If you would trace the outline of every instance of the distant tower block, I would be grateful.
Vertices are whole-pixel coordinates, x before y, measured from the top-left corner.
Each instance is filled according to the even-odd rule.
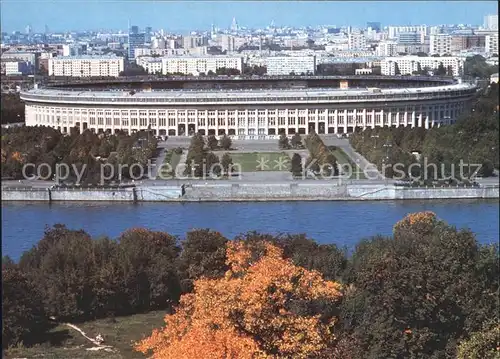
[[[238,29],[238,25],[235,17],[233,17],[232,21],[231,30],[233,31],[237,31]]]

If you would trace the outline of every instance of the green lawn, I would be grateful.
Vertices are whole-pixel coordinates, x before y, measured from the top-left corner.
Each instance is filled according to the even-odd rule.
[[[366,179],[362,170],[358,165],[353,162],[352,161],[348,155],[341,149],[337,147],[336,148],[336,149],[332,151],[330,150],[333,154],[340,165],[346,164],[350,164],[351,167],[353,171],[352,176],[351,174],[350,179]],[[358,172],[359,174],[355,173]]]
[[[275,171],[290,171],[290,158],[285,152],[253,152],[241,153],[231,152],[230,155],[234,165],[241,165],[241,172]]]
[[[88,337],[94,338],[100,333],[104,339],[103,345],[108,345],[114,348],[114,352],[98,351],[92,351],[86,350],[95,346],[75,330],[64,325],[59,325],[51,331],[45,341],[33,347],[19,347],[11,348],[3,353],[3,358],[24,358],[77,359],[138,359],[147,357],[134,351],[132,345],[146,336],[150,335],[154,328],[159,328],[164,325],[163,319],[166,313],[162,311],[156,311],[148,313],[110,319],[104,319],[76,324]]]

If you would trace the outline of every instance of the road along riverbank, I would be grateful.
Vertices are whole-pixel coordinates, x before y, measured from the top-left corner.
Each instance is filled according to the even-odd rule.
[[[14,187],[2,186],[2,201],[25,201],[48,202],[75,201],[142,202],[204,202],[225,201],[229,202],[250,201],[323,201],[346,200],[395,200],[436,199],[493,199],[500,198],[500,186],[496,184],[474,187],[403,187],[392,184],[338,184],[306,182],[308,183],[292,182],[288,183],[208,183],[158,186],[154,185],[141,185],[133,187],[119,188],[69,188],[37,187]]]

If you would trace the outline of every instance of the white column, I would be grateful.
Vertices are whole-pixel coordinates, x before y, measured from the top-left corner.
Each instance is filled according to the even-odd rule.
[[[367,117],[366,116],[366,108],[364,108],[363,111],[362,119],[363,123],[363,130],[367,129],[366,128]]]

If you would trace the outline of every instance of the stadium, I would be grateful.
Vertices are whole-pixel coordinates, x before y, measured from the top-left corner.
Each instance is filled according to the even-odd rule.
[[[408,76],[357,76],[218,77],[131,78],[85,81],[61,81],[21,93],[21,99],[26,103],[26,126],[42,125],[57,128],[63,132],[69,132],[71,128],[88,129],[97,133],[115,133],[120,130],[129,133],[148,129],[158,136],[185,136],[198,132],[205,135],[227,135],[242,139],[273,138],[280,134],[292,135],[296,133],[347,134],[359,129],[382,126],[406,126],[427,128],[454,123],[468,107],[477,90],[475,85],[445,78]]]

